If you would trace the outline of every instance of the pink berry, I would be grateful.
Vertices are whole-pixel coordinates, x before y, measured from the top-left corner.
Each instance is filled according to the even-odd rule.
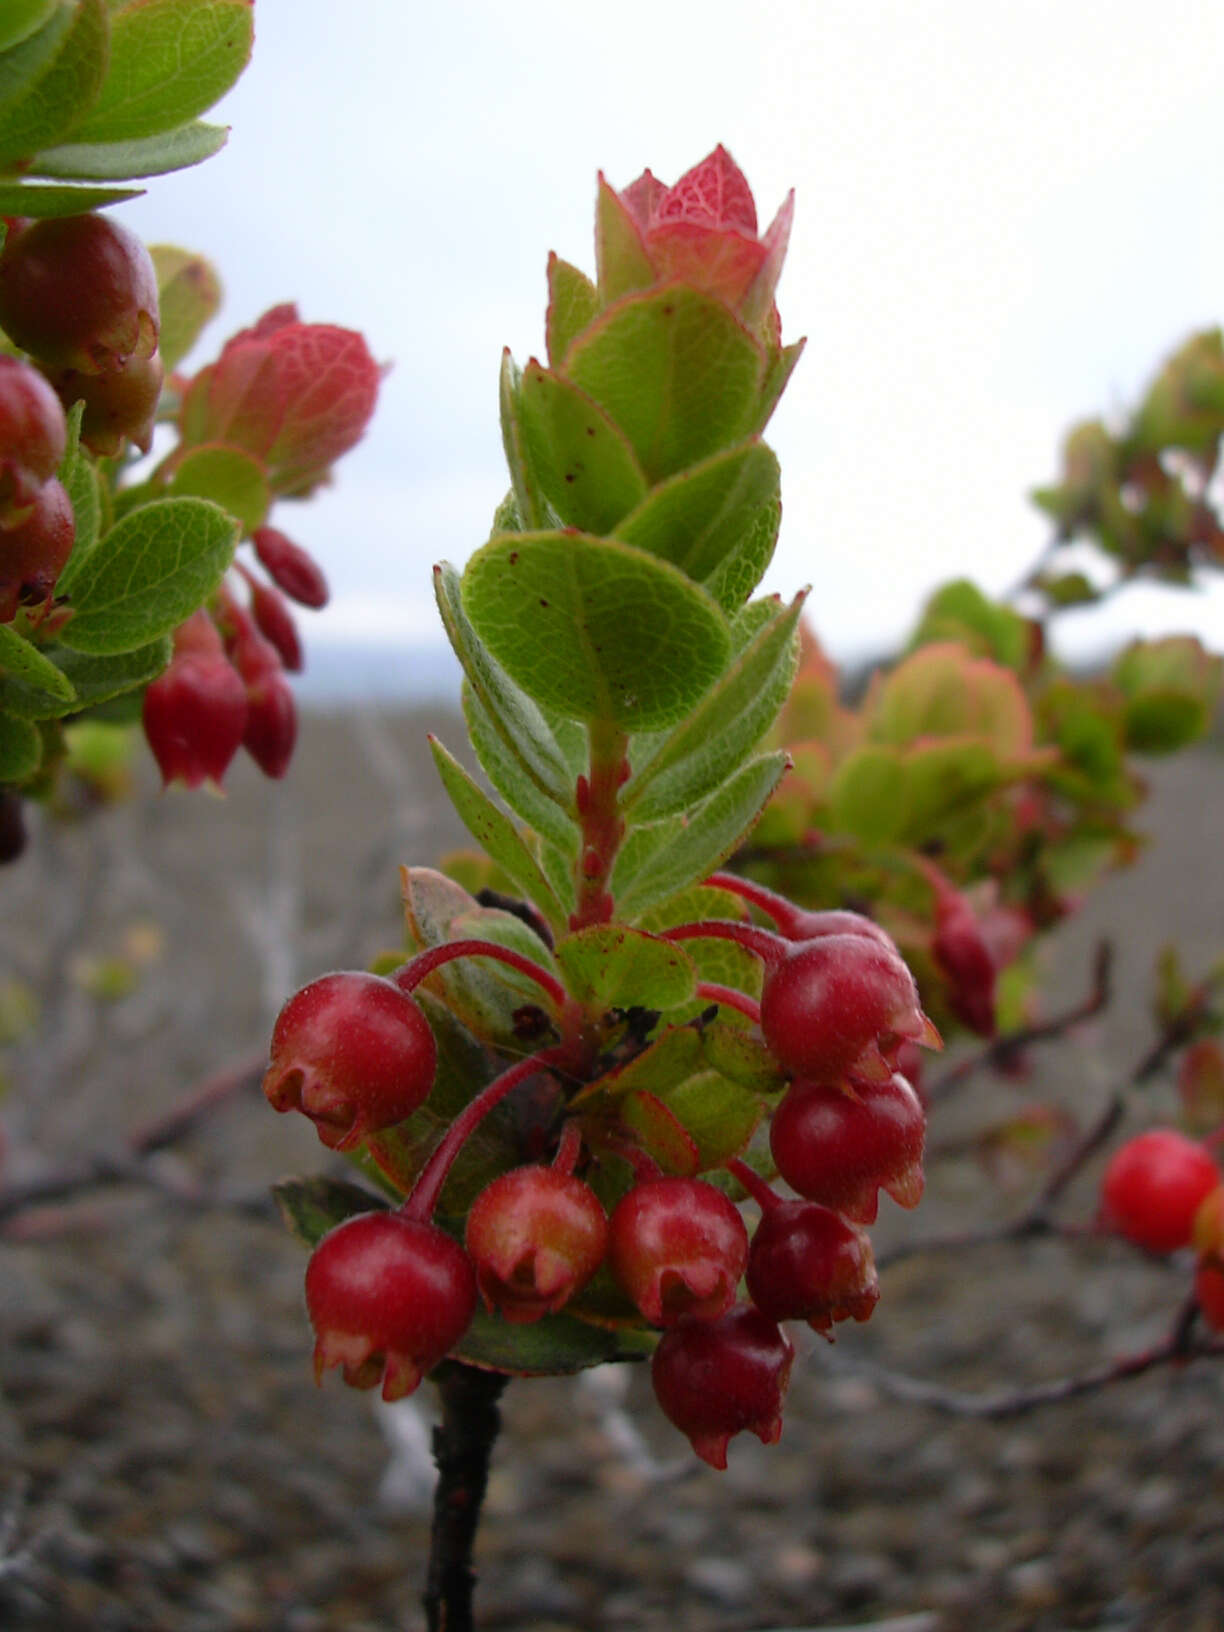
[[[860,1322],[869,1319],[880,1295],[871,1246],[866,1233],[828,1208],[809,1202],[782,1202],[766,1210],[752,1239],[746,1271],[749,1295],[760,1310],[774,1320],[804,1319],[816,1330],[827,1331],[832,1323],[850,1318]]]
[[[0,623],[11,622],[20,604],[46,603],[51,599],[57,581],[71,553],[75,539],[75,516],[70,498],[62,483],[53,478],[42,485],[25,520],[0,532]]]
[[[0,527],[8,528],[27,519],[42,486],[54,476],[65,452],[67,431],[63,406],[46,380],[31,366],[14,358],[0,354]]]
[[[770,1147],[781,1177],[800,1195],[864,1224],[874,1222],[878,1212],[878,1190],[883,1188],[903,1207],[915,1207],[922,1196],[925,1119],[920,1101],[905,1078],[895,1073],[888,1083],[863,1085],[850,1093],[838,1087],[802,1081],[794,1083],[775,1111],[770,1130]]]
[[[652,1381],[661,1408],[672,1423],[688,1436],[697,1455],[715,1468],[726,1469],[729,1438],[742,1431],[751,1431],[765,1444],[775,1443],[781,1434],[783,1402],[794,1357],[794,1348],[780,1328],[757,1308],[742,1303],[713,1321],[685,1318],[665,1333],[652,1360]]]
[[[398,1213],[374,1212],[352,1217],[331,1230],[318,1244],[307,1266],[305,1288],[308,1314],[316,1335],[314,1365],[317,1382],[328,1368],[342,1366],[345,1382],[360,1389],[382,1386],[382,1397],[389,1401],[408,1395],[464,1335],[476,1310],[476,1281],[471,1265],[459,1244],[434,1225],[410,1220]]]
[[[14,342],[48,367],[97,374],[122,368],[129,359],[149,359],[157,348],[159,326],[157,279],[151,259],[142,242],[129,230],[100,213],[38,220],[8,240],[0,257],[0,323]]]
[[[348,1150],[369,1135],[407,1119],[428,1098],[436,1067],[436,1049],[430,1026],[418,1005],[393,982],[363,971],[329,973],[298,991],[282,1009],[273,1031],[270,1065],[263,1081],[264,1093],[276,1111],[300,1110],[315,1123],[321,1141],[331,1149]]]
[[[1208,1195],[1221,1184],[1220,1170],[1203,1145],[1172,1129],[1152,1129],[1128,1141],[1116,1152],[1107,1167],[1102,1182],[1101,1211],[1103,1223],[1134,1243],[1158,1254],[1173,1251],[1190,1243],[1196,1211]]]
[[[612,1274],[649,1322],[666,1327],[686,1316],[709,1320],[719,1317],[731,1306],[747,1260],[748,1242],[746,1229],[737,1208],[722,1191],[701,1180],[666,1176],[636,1185],[617,1204],[610,1221],[608,1257]]]
[[[227,768],[243,739],[247,709],[245,685],[226,657],[217,631],[205,612],[199,610],[175,634],[175,654],[167,670],[147,687],[143,705],[143,721],[146,737],[161,770],[164,786],[180,780],[193,789],[208,780],[219,786]]]
[[[558,1310],[593,1277],[606,1255],[608,1221],[596,1194],[578,1178],[541,1166],[525,1166],[500,1175],[475,1199],[466,1221],[466,1245],[475,1267],[479,1289],[486,1304],[512,1323],[529,1323]]]
[[[922,1013],[913,977],[898,954],[873,939],[859,934],[837,934],[794,944],[766,975],[761,998],[761,1024],[765,1039],[781,1066],[794,1076],[830,1081],[859,1069],[869,1075],[881,1075],[882,1056],[904,1039],[921,1040],[931,1035],[929,1023]]]

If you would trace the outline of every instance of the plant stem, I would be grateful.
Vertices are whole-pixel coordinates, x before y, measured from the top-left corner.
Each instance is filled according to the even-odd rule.
[[[619,810],[619,791],[628,773],[628,736],[609,721],[594,720],[589,727],[589,775],[578,777],[576,800],[581,830],[581,844],[576,870],[576,910],[569,921],[572,931],[611,921],[614,903],[608,885],[625,826]]]
[[[455,1362],[447,1362],[434,1373],[442,1410],[442,1421],[433,1431],[433,1455],[439,1473],[434,1500],[427,1582],[423,1600],[429,1632],[473,1632],[473,1596],[476,1578],[472,1563],[473,1546],[486,1487],[491,1456],[501,1423],[498,1401],[510,1378]]]

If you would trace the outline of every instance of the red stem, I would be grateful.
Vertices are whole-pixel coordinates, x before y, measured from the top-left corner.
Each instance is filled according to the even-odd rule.
[[[540,1051],[517,1062],[487,1085],[456,1117],[422,1169],[410,1194],[400,1210],[403,1216],[414,1222],[429,1222],[442,1188],[452,1165],[463,1145],[486,1115],[521,1082],[570,1056],[570,1051],[560,1046]]]
[[[733,1158],[725,1164],[726,1169],[761,1207],[764,1213],[782,1204],[782,1200],[763,1178],[739,1158]]]
[[[760,1024],[760,1006],[756,1000],[734,988],[710,982],[700,982],[697,987],[697,995],[710,1001],[736,1009],[754,1023]]]
[[[566,990],[555,977],[524,955],[492,942],[475,939],[469,939],[442,943],[419,953],[390,977],[404,992],[409,993],[437,968],[454,959],[470,956],[485,956],[504,963],[533,979],[548,995],[557,1009],[562,1009],[566,1000]]]
[[[696,938],[719,938],[733,941],[760,958],[769,968],[777,964],[789,949],[789,943],[773,932],[760,927],[732,920],[705,920],[675,926],[661,932],[662,938],[677,941]]]
[[[794,904],[779,894],[756,882],[728,872],[715,872],[705,881],[708,885],[734,894],[761,910],[771,918],[783,934],[789,936],[794,931],[796,910]]]
[[[589,774],[577,778],[576,805],[582,837],[575,869],[576,909],[569,921],[571,931],[611,921],[615,907],[609,887],[613,866],[626,827],[619,811],[619,790],[628,776],[627,735],[609,721],[594,720],[589,727]]]
[[[557,1152],[552,1164],[553,1168],[559,1175],[572,1176],[581,1152],[582,1144],[582,1135],[578,1122],[572,1118],[564,1122]]]

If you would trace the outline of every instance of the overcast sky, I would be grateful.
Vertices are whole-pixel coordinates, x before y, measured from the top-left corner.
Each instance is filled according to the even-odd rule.
[[[935,582],[967,572],[991,592],[1008,586],[1039,549],[1046,530],[1024,493],[1055,474],[1060,439],[1071,421],[1130,404],[1163,356],[1194,329],[1224,320],[1220,166],[1224,148],[1224,7],[1204,3],[866,3],[862,0],[621,0],[615,8],[556,1],[257,0],[255,59],[217,116],[234,125],[228,149],[198,170],[157,180],[124,217],[149,240],[174,240],[207,253],[221,268],[228,300],[196,358],[279,299],[296,298],[305,318],[363,329],[376,356],[393,364],[373,427],[323,500],[278,508],[276,520],[320,555],[336,597],[308,634],[435,637],[429,566],[443,556],[461,563],[483,540],[506,483],[495,411],[500,349],[508,343],[521,363],[542,348],[547,250],[592,269],[595,172],[623,186],[648,165],[669,182],[722,140],[750,178],[764,223],[793,184],[797,219],[779,295],[785,338],[808,337],[808,350],[768,432],[783,467],[783,537],[764,587],[789,593],[806,581],[825,645],[844,658],[897,639]],[[1224,646],[1224,592],[1191,598],[1147,591],[1075,620],[1068,637],[1083,648],[1132,630],[1194,626]]]

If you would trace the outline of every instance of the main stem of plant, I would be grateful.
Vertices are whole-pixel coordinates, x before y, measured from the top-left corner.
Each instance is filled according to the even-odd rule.
[[[625,828],[619,809],[619,791],[629,774],[627,735],[610,721],[596,720],[589,725],[589,774],[577,778],[576,803],[582,842],[576,868],[576,910],[569,921],[572,931],[611,921],[614,903],[610,889],[611,873]]]
[[[491,1455],[500,1427],[499,1399],[509,1377],[456,1362],[446,1362],[433,1373],[442,1409],[442,1422],[434,1429],[432,1445],[438,1476],[434,1500],[427,1582],[423,1600],[429,1632],[474,1632],[473,1599],[476,1576],[472,1564],[472,1551],[487,1481]]]

